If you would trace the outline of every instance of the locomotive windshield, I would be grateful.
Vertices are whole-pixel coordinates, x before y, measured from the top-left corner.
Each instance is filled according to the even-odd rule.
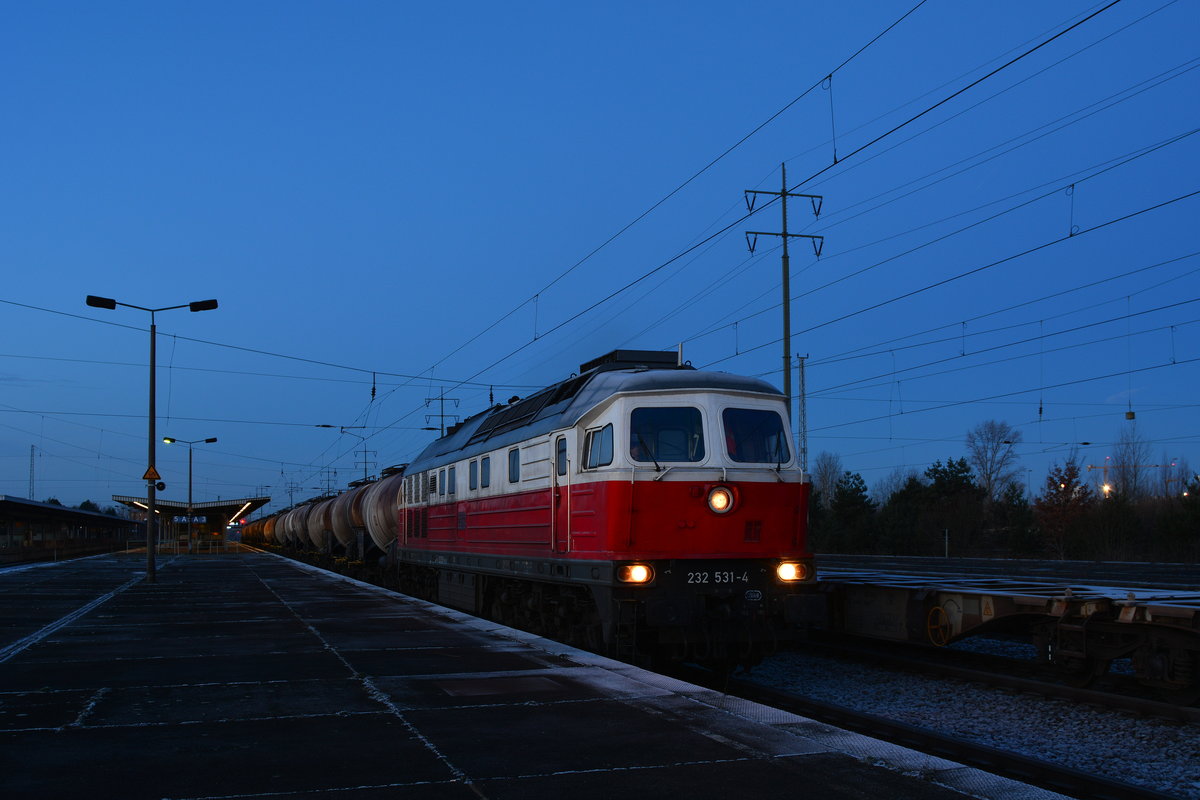
[[[722,411],[728,454],[736,462],[769,463],[781,464],[790,460],[790,452],[787,434],[780,416],[777,412],[763,409],[727,408]]]
[[[692,407],[643,407],[632,410],[630,430],[630,456],[634,461],[653,462],[698,462],[704,459],[705,453],[702,417],[699,409]]]

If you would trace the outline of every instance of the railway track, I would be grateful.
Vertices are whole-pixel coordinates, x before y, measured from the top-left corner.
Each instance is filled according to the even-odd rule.
[[[986,685],[1018,693],[1030,694],[1129,713],[1134,715],[1200,725],[1200,707],[1147,696],[1144,689],[1115,676],[1099,683],[1112,689],[1079,687],[1063,683],[1059,674],[1052,669],[1015,658],[941,649],[935,651],[902,643],[887,643],[857,640],[831,639],[821,641],[811,640],[796,646],[798,650],[855,659],[865,663],[883,664],[918,674],[933,674],[970,683]]]
[[[1174,563],[1067,561],[1033,559],[955,558],[834,554],[817,554],[818,574],[821,567],[880,570],[931,575],[1013,577],[1025,579],[1053,579],[1084,583],[1103,583],[1126,584],[1172,590],[1193,590],[1200,585],[1200,564]]]
[[[1132,784],[1108,779],[1091,773],[955,737],[933,729],[899,722],[880,716],[770,688],[742,679],[719,675],[701,668],[684,666],[672,672],[674,676],[725,693],[785,710],[844,729],[857,732],[1073,797],[1090,800],[1169,800],[1175,796]]]

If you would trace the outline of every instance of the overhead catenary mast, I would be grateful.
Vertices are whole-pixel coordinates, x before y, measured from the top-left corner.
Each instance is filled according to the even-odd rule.
[[[761,190],[744,190],[748,210],[753,213],[757,195],[762,194],[781,198],[782,228],[779,232],[746,231],[746,237],[749,250],[753,255],[759,235],[778,236],[782,237],[782,300],[783,328],[782,343],[783,389],[790,418],[792,413],[791,366],[790,276],[789,238],[808,238],[812,243],[815,255],[819,258],[823,244],[823,236],[792,233],[788,231],[787,202],[788,197],[809,197],[815,218],[819,217],[823,196],[789,192],[786,177],[786,164],[781,164],[781,190],[777,192]]]

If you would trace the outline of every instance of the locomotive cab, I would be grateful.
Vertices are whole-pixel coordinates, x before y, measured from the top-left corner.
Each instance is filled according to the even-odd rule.
[[[604,555],[618,561],[612,591],[614,607],[638,603],[645,627],[653,631],[656,646],[689,654],[710,653],[732,645],[748,663],[788,631],[779,622],[787,617],[788,600],[816,578],[804,540],[808,488],[798,467],[785,420],[785,406],[778,394],[700,387],[689,390],[645,391],[616,395],[580,422],[581,466],[577,479],[605,493],[608,529],[595,538],[612,546]],[[584,537],[575,536],[577,553]]]

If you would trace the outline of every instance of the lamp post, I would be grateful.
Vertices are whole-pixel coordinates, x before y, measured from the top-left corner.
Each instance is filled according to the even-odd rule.
[[[198,443],[216,443],[218,438],[212,437],[200,440],[180,440],[170,437],[165,437],[161,440],[166,444],[180,443],[188,445],[189,454],[188,475],[188,548],[192,548],[193,518],[193,446]]]
[[[192,302],[188,304],[157,308],[150,308],[119,302],[110,298],[88,295],[85,302],[88,306],[112,310],[121,306],[149,312],[151,316],[148,430],[148,467],[143,477],[147,484],[147,522],[146,527],[147,549],[147,565],[146,582],[156,583],[155,538],[157,534],[156,507],[156,492],[160,478],[155,467],[156,445],[156,334],[155,313],[187,307],[194,313],[218,308],[218,301],[214,299]]]

